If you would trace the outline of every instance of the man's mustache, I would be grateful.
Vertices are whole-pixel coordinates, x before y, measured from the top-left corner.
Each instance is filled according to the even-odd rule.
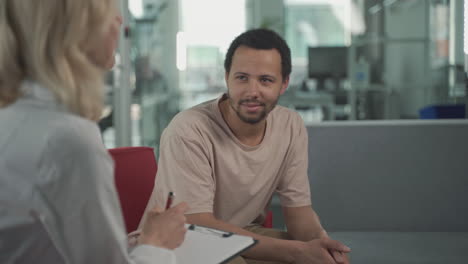
[[[244,100],[240,100],[239,103],[240,104],[249,103],[253,103],[258,104],[262,106],[263,106],[266,104],[257,100],[247,99],[242,99]]]

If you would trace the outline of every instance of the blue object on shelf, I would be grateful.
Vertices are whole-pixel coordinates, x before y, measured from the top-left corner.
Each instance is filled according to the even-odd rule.
[[[458,104],[454,105],[434,105],[425,107],[419,110],[420,119],[445,119],[462,118],[466,118],[466,108],[465,104]]]

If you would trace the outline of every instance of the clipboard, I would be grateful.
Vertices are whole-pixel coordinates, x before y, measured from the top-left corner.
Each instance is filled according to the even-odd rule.
[[[251,237],[239,235],[232,233],[196,225],[186,225],[187,231],[184,241],[180,247],[174,250],[178,264],[220,264],[228,262],[246,250],[254,246],[258,241]]]

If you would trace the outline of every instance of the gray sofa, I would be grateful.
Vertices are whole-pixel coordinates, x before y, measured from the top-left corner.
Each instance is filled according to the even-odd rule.
[[[412,120],[404,121],[327,122],[308,126],[309,140],[309,176],[311,187],[313,206],[320,217],[323,225],[332,237],[343,242],[352,248],[351,259],[353,263],[363,264],[430,263],[468,263],[468,120],[428,121]]]

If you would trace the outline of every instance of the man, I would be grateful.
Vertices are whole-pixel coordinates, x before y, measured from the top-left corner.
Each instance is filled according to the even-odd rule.
[[[178,114],[163,133],[161,140],[159,167],[154,190],[148,208],[158,205],[163,207],[168,191],[174,191],[179,199],[188,202],[190,209],[187,213],[187,222],[251,236],[259,240],[259,244],[243,254],[242,258],[235,259],[232,263],[256,263],[253,259],[278,263],[348,263],[345,253],[350,249],[336,241],[329,239],[311,205],[307,168],[307,131],[299,115],[289,109],[276,105],[280,95],[284,93],[288,85],[291,68],[290,50],[284,40],[273,31],[261,29],[244,32],[232,42],[225,59],[225,76],[228,92],[216,100],[209,101]],[[288,232],[260,228],[274,192],[279,193]]]

